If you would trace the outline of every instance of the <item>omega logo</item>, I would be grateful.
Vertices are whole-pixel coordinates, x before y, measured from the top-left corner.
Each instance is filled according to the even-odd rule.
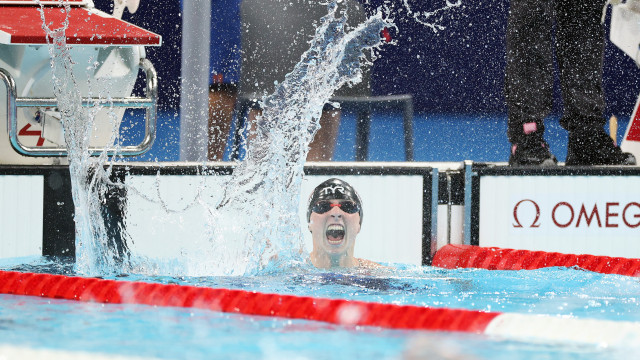
[[[640,226],[640,203],[636,202],[631,202],[625,203],[615,202],[595,203],[591,206],[586,206],[585,203],[575,204],[564,201],[559,201],[552,207],[550,215],[553,226],[560,228],[579,227],[617,228],[622,226],[630,228],[636,228]],[[532,204],[535,210],[535,217],[528,228],[536,228],[540,227],[541,208],[536,201],[529,199],[524,199],[517,202],[513,208],[514,228],[520,228],[527,227],[528,221],[523,225],[519,216],[520,208],[526,204]]]
[[[518,228],[519,228],[523,227],[518,218],[518,210],[521,204],[525,202],[529,202],[534,205],[536,212],[535,218],[531,225],[528,227],[536,228],[540,226],[539,220],[540,216],[540,208],[536,202],[530,199],[526,199],[519,201],[515,206],[513,212],[514,219],[516,223],[512,226]]]

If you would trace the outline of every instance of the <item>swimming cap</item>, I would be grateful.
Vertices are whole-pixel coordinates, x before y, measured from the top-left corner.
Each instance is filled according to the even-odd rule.
[[[336,178],[332,178],[325,181],[316,187],[311,194],[308,201],[308,206],[307,219],[309,223],[312,211],[312,207],[318,202],[322,200],[348,200],[352,201],[358,205],[360,220],[361,225],[363,216],[362,202],[360,196],[351,185],[344,181]]]

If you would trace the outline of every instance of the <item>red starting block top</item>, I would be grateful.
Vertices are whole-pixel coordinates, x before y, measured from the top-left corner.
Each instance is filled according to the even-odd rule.
[[[95,9],[73,6],[69,13],[69,23],[66,33],[66,41],[68,45],[134,45],[157,46],[161,45],[161,36],[148,31]],[[8,2],[4,1],[0,2],[0,44],[47,45],[46,33],[42,28],[43,21],[41,17],[40,6],[17,6],[13,3],[27,3],[33,5],[33,1],[25,1],[16,0]],[[61,6],[45,6],[43,9],[46,21],[50,29],[61,28],[65,20],[66,12]],[[74,5],[84,2],[81,0],[74,0]]]
[[[11,5],[38,5],[37,0],[0,0],[0,5],[10,4]],[[88,0],[62,0],[72,6],[85,5],[88,5]],[[44,5],[60,5],[60,0],[40,0],[39,2]]]

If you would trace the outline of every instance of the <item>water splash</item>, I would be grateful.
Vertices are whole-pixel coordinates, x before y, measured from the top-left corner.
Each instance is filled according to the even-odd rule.
[[[328,2],[328,14],[322,19],[308,50],[303,55],[301,60],[272,94],[261,99],[263,111],[256,124],[245,160],[237,166],[232,177],[224,186],[223,198],[207,201],[198,195],[194,202],[201,205],[207,215],[207,241],[195,250],[182,252],[166,263],[130,254],[126,242],[128,237],[124,228],[118,228],[116,237],[110,229],[108,212],[102,207],[108,195],[107,187],[109,171],[104,169],[106,152],[96,159],[91,158],[88,150],[94,111],[83,108],[81,95],[77,89],[65,33],[68,23],[69,4],[59,0],[68,17],[60,28],[51,29],[41,5],[43,27],[51,40],[49,48],[52,60],[54,93],[58,99],[69,156],[75,211],[76,233],[76,272],[87,275],[98,275],[131,272],[171,275],[248,275],[275,267],[294,266],[304,261],[302,235],[297,211],[304,165],[310,143],[318,129],[323,106],[339,87],[361,81],[363,65],[370,65],[383,41],[380,34],[383,29],[393,27],[391,5],[382,6],[362,24],[349,31],[345,28],[347,17],[340,0]],[[440,27],[429,20],[440,12],[414,12],[406,0],[401,7],[417,21],[437,31]],[[458,6],[459,2],[447,2],[445,9]],[[113,134],[117,134],[118,122],[114,122]]]
[[[51,62],[53,92],[58,102],[58,110],[60,114],[67,148],[74,206],[74,218],[76,226],[76,272],[88,275],[96,275],[117,270],[120,259],[116,256],[118,247],[107,233],[102,205],[108,191],[104,181],[108,175],[103,166],[106,161],[106,152],[97,158],[92,158],[89,148],[94,123],[95,115],[103,107],[98,104],[91,108],[83,108],[83,100],[79,90],[73,68],[74,63],[66,39],[66,31],[69,26],[70,6],[68,2],[59,0],[59,8],[47,8],[37,0],[43,25],[42,27],[46,33]],[[64,11],[65,17],[61,24],[55,24],[47,18],[47,11]],[[112,134],[109,146],[113,146],[118,133],[119,121],[112,121]]]
[[[207,252],[208,264],[212,264],[211,272],[222,274],[253,274],[263,269],[271,262],[292,266],[303,261],[302,231],[300,227],[298,209],[304,165],[310,143],[319,127],[319,121],[323,107],[337,89],[346,84],[354,84],[361,81],[363,63],[372,61],[375,56],[375,50],[382,44],[381,31],[392,24],[379,12],[351,31],[345,29],[347,18],[346,13],[340,11],[336,1],[328,5],[328,14],[322,18],[309,48],[295,67],[276,88],[273,94],[263,97],[261,101],[262,115],[257,119],[245,160],[235,169],[230,181],[226,185],[222,200],[211,213],[209,229],[214,251]]]
[[[374,0],[365,0],[361,2],[371,7],[373,3],[380,3],[379,8],[387,18],[407,18],[411,19],[416,23],[424,26],[430,29],[435,33],[445,29],[445,26],[440,23],[444,20],[444,15],[450,11],[462,5],[462,0],[444,0],[444,6],[439,7],[429,11],[423,10],[416,10],[415,7],[425,7],[424,2],[416,0],[404,0],[398,1],[386,0],[382,1]],[[429,6],[433,5],[429,2]]]
[[[421,24],[430,28],[435,32],[446,29],[445,27],[439,24],[439,21],[442,21],[442,15],[446,12],[461,5],[463,1],[459,0],[454,1],[448,0],[445,1],[445,6],[431,11],[414,11],[408,0],[403,0],[403,4],[404,8],[407,12],[417,23]]]
[[[396,27],[390,19],[391,14],[398,13],[399,9],[393,10],[388,4],[380,7],[375,14],[351,31],[346,30],[347,15],[341,8],[343,2],[336,0],[328,3],[328,14],[322,18],[308,49],[295,67],[276,88],[273,94],[263,97],[260,102],[263,110],[254,127],[245,160],[237,166],[230,180],[224,184],[222,199],[213,206],[206,204],[196,198],[208,214],[207,243],[198,245],[195,249],[183,250],[171,261],[166,264],[153,263],[146,259],[136,260],[136,270],[151,271],[155,274],[224,275],[250,275],[267,270],[296,266],[305,261],[298,211],[304,162],[308,152],[308,146],[318,129],[323,106],[338,88],[361,81],[363,65],[370,65],[375,58],[376,50],[382,45],[381,30]],[[443,28],[431,19],[457,5],[461,2],[447,2],[445,7],[431,12],[415,12],[405,0],[399,8],[411,15],[414,20],[435,30]]]

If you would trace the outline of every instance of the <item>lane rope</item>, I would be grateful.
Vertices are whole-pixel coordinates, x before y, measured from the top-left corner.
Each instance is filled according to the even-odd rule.
[[[582,269],[605,274],[616,274],[636,277],[640,276],[640,259],[590,255],[585,254],[581,255],[539,251],[521,250],[490,247],[483,247],[468,245],[449,245],[444,246],[436,252],[432,264],[434,266],[450,269],[461,268],[478,268],[492,270],[531,270],[549,267],[571,267],[576,266]]]
[[[350,300],[263,293],[243,290],[209,288],[181,285],[109,280],[58,275],[0,271],[0,293],[90,302],[120,304],[137,304],[157,306],[196,308],[222,312],[320,321],[349,326],[369,326],[396,329],[451,331],[486,334],[514,340],[551,342],[568,341],[603,344],[614,346],[640,343],[640,323],[555,317],[542,315],[516,314],[459,309],[439,308],[366,302]]]
[[[498,313],[440,308],[428,308],[416,306],[373,303],[358,301],[263,293],[243,290],[209,288],[179,285],[109,280],[58,275],[1,271],[0,276],[0,293],[9,294],[34,296],[90,302],[124,304],[142,304],[146,305],[197,308],[223,312],[321,321],[345,325],[374,326],[386,328],[482,332],[488,324]]]

